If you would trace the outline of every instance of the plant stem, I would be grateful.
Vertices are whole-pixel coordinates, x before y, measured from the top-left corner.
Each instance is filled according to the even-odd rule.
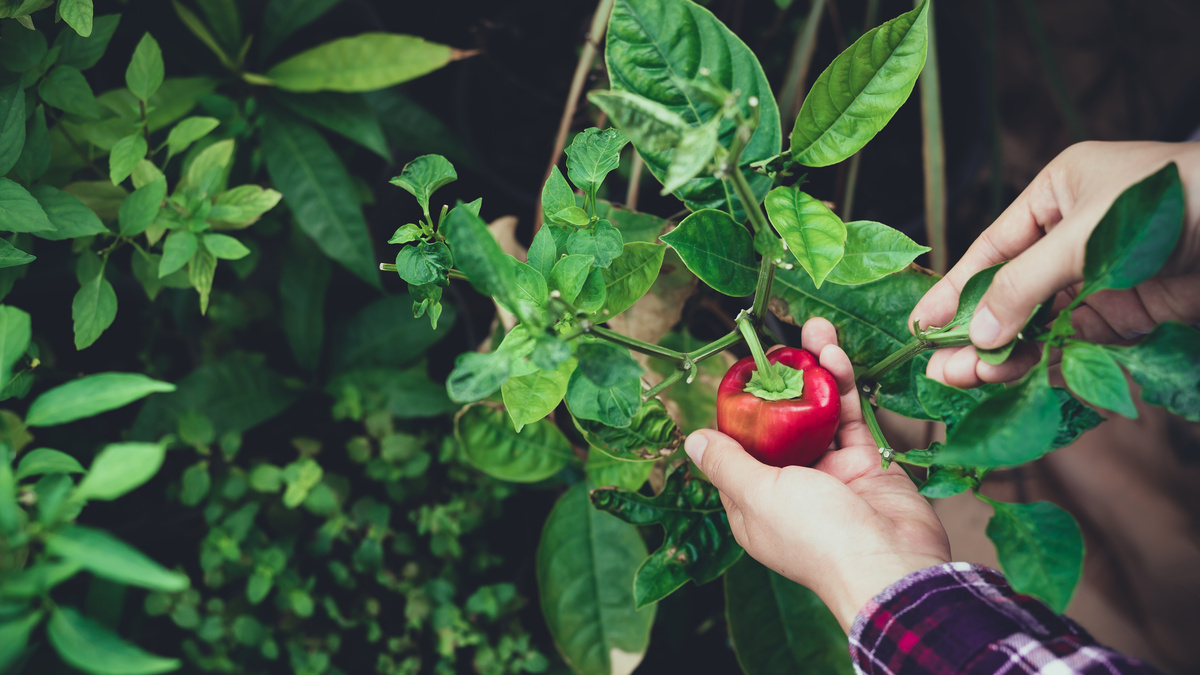
[[[767,359],[759,340],[751,319],[747,313],[743,312],[738,318],[736,323],[753,356],[763,389],[774,392],[782,392],[786,387],[782,378],[773,366]]]
[[[738,148],[737,155],[731,158],[733,164],[729,175],[736,194],[746,211],[756,233],[763,231],[771,232],[770,226],[762,212],[758,201],[755,197],[752,189],[737,164],[741,153],[741,148]]]
[[[647,401],[653,398],[677,382],[685,376],[688,371],[681,368],[676,368],[661,381],[642,395],[642,400]]]
[[[544,174],[544,181],[548,179],[564,148],[580,97],[596,56],[597,46],[603,38],[615,0],[599,0],[591,25],[589,34],[582,47],[580,57],[570,87],[566,103],[561,119],[549,165]],[[541,196],[539,192],[535,209],[534,234],[540,229],[542,222]]]
[[[922,337],[916,337],[872,367],[857,378],[861,386],[866,386],[867,390],[862,393],[873,394],[873,386],[883,375],[912,358],[926,351],[957,346],[964,346],[970,344],[966,327],[957,327],[946,332],[926,334]]]
[[[589,332],[598,337],[641,353],[680,365],[686,363],[686,355],[680,352],[644,342],[600,326],[592,326]]]
[[[943,275],[948,269],[948,246],[946,233],[947,213],[947,201],[944,140],[942,126],[942,112],[940,96],[940,84],[935,37],[934,7],[931,3],[926,10],[929,22],[927,59],[919,80],[923,133],[923,153],[927,243],[932,249],[930,255],[932,268]],[[923,0],[915,0],[918,5]]]
[[[760,328],[764,320],[776,269],[775,261],[764,257],[761,262],[756,288],[751,311],[754,316],[755,326]]]
[[[694,363],[699,363],[720,353],[737,342],[742,340],[741,331],[736,329],[725,336],[702,347],[692,352],[687,353],[686,356]]]
[[[626,194],[625,205],[630,211],[636,211],[639,195],[641,177],[644,163],[637,151],[633,149],[631,163],[630,176]]]

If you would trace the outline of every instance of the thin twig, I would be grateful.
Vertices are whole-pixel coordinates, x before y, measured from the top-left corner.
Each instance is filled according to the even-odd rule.
[[[937,55],[934,7],[931,3],[925,10],[928,14],[928,53],[925,65],[919,80],[923,133],[924,183],[927,243],[932,249],[930,256],[932,269],[942,275],[947,271],[949,255],[946,229],[947,219],[947,201],[944,144],[940,95],[940,80]],[[917,6],[923,0],[916,0]]]
[[[626,207],[632,211],[636,211],[639,195],[640,181],[644,163],[639,154],[634,150],[632,156],[632,161],[630,171],[630,175],[625,202]]]

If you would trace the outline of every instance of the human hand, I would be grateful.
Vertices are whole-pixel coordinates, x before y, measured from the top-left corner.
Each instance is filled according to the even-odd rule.
[[[1092,293],[1071,315],[1078,337],[1091,342],[1108,343],[1130,339],[1149,332],[1159,323],[1173,320],[1193,325],[1200,320],[1200,143],[1092,142],[1073,145],[1048,164],[1027,188],[976,241],[957,264],[916,305],[909,321],[919,320],[922,327],[945,325],[955,314],[961,288],[977,271],[1007,260],[978,305],[970,326],[972,346],[939,350],[932,356],[926,373],[932,378],[962,388],[1017,379],[1036,362],[1035,350],[1019,351],[999,367],[981,362],[974,347],[997,348],[1014,338],[1037,305],[1053,298],[1055,311],[1067,306],[1080,288],[1087,239],[1120,192],[1174,160],[1179,168],[1187,204],[1183,234],[1172,257],[1158,275],[1132,289]]]
[[[912,572],[948,561],[950,553],[946,532],[932,509],[903,470],[894,464],[887,472],[881,469],[879,452],[862,414],[850,359],[837,345],[836,330],[826,319],[813,318],[802,329],[802,347],[819,357],[819,363],[833,375],[840,389],[841,421],[835,444],[841,449],[828,451],[812,468],[791,466],[778,468],[762,464],[747,454],[737,442],[716,430],[699,430],[688,437],[684,449],[719,490],[735,539],[757,561],[816,592],[833,612],[847,633],[858,611],[881,590]]]

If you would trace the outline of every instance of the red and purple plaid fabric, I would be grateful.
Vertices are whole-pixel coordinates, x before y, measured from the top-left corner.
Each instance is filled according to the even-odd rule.
[[[1159,674],[1158,670],[1142,662],[1099,645],[1078,624],[1056,614],[1037,599],[1014,592],[1000,573],[985,567],[966,563],[950,563],[915,572],[881,592],[858,614],[849,636],[849,648],[856,672],[868,675],[896,675],[982,673],[1002,675]]]

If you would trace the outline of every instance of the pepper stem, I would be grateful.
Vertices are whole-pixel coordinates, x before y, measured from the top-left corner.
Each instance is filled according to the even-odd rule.
[[[749,348],[754,359],[762,387],[765,391],[782,392],[787,388],[783,379],[768,360],[762,348],[750,314],[744,311],[736,318],[736,323]]]

